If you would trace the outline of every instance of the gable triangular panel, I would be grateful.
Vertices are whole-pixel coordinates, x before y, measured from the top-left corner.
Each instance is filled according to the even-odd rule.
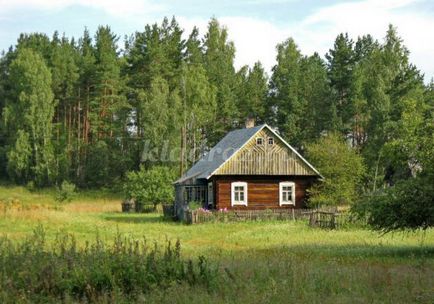
[[[314,176],[319,174],[286,143],[266,126],[260,130],[245,143],[242,148],[218,168],[212,175],[293,175]],[[257,144],[258,137],[262,140],[262,144]]]

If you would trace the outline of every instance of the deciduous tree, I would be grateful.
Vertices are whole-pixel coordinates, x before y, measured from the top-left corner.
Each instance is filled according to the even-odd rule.
[[[9,85],[11,89],[11,94],[7,102],[4,114],[8,132],[8,171],[10,176],[18,182],[26,182],[33,178],[38,185],[46,185],[52,183],[55,178],[54,158],[52,144],[52,123],[55,105],[51,88],[51,74],[42,57],[30,49],[23,48],[18,51],[17,56],[10,65]]]

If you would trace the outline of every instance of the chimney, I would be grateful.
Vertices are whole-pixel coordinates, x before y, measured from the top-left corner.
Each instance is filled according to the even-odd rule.
[[[247,128],[251,128],[255,126],[255,119],[253,117],[249,117],[246,119],[245,126]]]

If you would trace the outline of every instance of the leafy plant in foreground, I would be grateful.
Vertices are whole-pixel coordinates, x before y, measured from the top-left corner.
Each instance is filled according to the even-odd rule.
[[[174,246],[169,240],[163,248],[155,244],[149,244],[146,239],[138,240],[117,235],[111,244],[106,243],[97,236],[94,242],[86,244],[83,248],[78,246],[73,235],[65,234],[59,234],[53,244],[47,244],[44,229],[40,226],[34,230],[33,235],[20,243],[15,243],[6,238],[0,238],[0,271],[2,275],[0,281],[0,303],[12,303],[16,301],[42,302],[57,301],[68,298],[93,302],[105,297],[110,299],[125,298],[133,299],[157,288],[162,289],[181,283],[209,286],[216,277],[216,269],[209,264],[204,257],[200,257],[198,262],[192,261],[186,261],[181,258],[181,246],[178,240]]]

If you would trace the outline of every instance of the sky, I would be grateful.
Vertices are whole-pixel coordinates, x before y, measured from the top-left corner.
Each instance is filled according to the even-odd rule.
[[[337,35],[342,32],[348,32],[353,39],[369,33],[382,42],[389,23],[396,25],[399,34],[410,51],[410,60],[424,73],[426,83],[434,76],[434,0],[360,0],[356,1],[322,0],[220,0],[216,1],[192,0],[23,0],[0,0],[0,50],[6,49],[15,43],[20,33],[43,32],[50,36],[56,30],[69,36],[80,37],[86,26],[93,34],[99,25],[109,25],[115,33],[122,37],[144,29],[145,24],[160,22],[164,16],[175,17],[185,32],[186,38],[195,24],[199,28],[201,35],[205,34],[209,19],[214,16],[228,29],[229,39],[234,42],[236,49],[235,64],[237,68],[244,65],[251,65],[259,59],[269,73],[275,63],[276,45],[290,37],[295,40],[303,54],[310,55],[317,51],[322,57],[331,48]]]

